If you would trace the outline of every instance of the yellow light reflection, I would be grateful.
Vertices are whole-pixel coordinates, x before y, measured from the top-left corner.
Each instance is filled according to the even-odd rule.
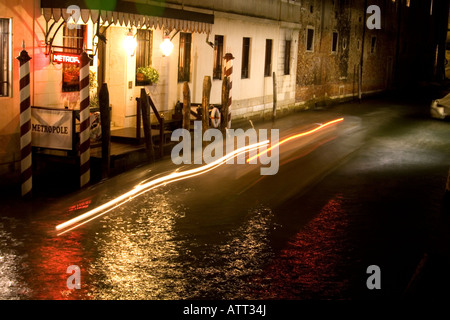
[[[176,171],[168,175],[150,181],[145,183],[141,183],[128,192],[104,204],[81,215],[56,226],[56,231],[67,229],[58,234],[58,236],[63,234],[89,222],[101,216],[122,205],[140,195],[163,185],[197,176],[208,172],[226,163],[227,161],[251,150],[257,149],[262,146],[267,145],[270,141],[266,140],[264,141],[240,148],[209,164],[193,169],[180,172]]]
[[[344,120],[344,118],[340,118],[328,122],[317,127],[317,128],[301,133],[290,136],[284,139],[280,142],[255,155],[247,159],[246,162],[248,163],[252,160],[270,151],[271,149],[284,143],[292,140],[298,138],[308,135],[309,135],[322,129],[333,124],[340,122]]]

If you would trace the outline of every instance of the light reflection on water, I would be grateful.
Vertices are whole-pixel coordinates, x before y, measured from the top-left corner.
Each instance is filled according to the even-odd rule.
[[[189,213],[189,209],[170,200],[169,194],[174,190],[164,192],[152,192],[107,216],[101,220],[95,234],[93,245],[95,258],[87,268],[88,274],[89,297],[95,299],[179,299],[202,298],[245,298],[245,292],[240,292],[246,278],[261,271],[262,266],[271,255],[268,237],[271,227],[272,212],[267,208],[259,208],[250,211],[241,226],[230,230],[220,237],[226,239],[217,243],[214,234],[210,235],[212,242],[205,242],[205,238],[199,239],[193,234],[179,231],[176,224]]]
[[[41,215],[32,215],[43,219],[33,223],[26,218],[14,220],[8,226],[0,225],[0,251],[2,262],[0,280],[0,299],[183,299],[260,299],[264,290],[275,282],[258,281],[258,275],[267,273],[267,266],[275,257],[271,242],[271,234],[276,224],[272,208],[290,194],[294,194],[310,180],[304,179],[302,171],[293,176],[293,171],[281,168],[278,175],[283,183],[275,182],[270,178],[257,189],[246,192],[247,185],[253,186],[253,181],[260,181],[258,171],[254,174],[229,166],[215,173],[215,179],[194,179],[189,182],[165,186],[142,195],[92,222],[59,237],[48,232],[58,224],[73,216],[76,208],[102,203],[114,195],[107,192],[103,194],[99,192],[79,205],[69,204],[64,213],[59,208]],[[82,290],[68,290],[66,286],[67,275],[66,270],[69,265],[80,265]],[[312,245],[316,239],[318,247],[310,251],[310,255],[319,254],[323,257],[330,253],[321,251],[320,245],[322,238],[310,238]],[[216,181],[221,181],[230,194],[225,196]],[[294,147],[286,156],[295,158]],[[311,278],[310,283],[311,288],[318,282]],[[301,142],[308,146],[313,141]],[[241,179],[242,172],[248,175]]]
[[[139,200],[119,209],[112,215],[108,216],[101,220],[101,227],[96,234],[93,245],[97,248],[97,259],[90,265],[89,272],[92,279],[92,296],[97,299],[170,299],[176,297],[176,291],[183,282],[183,275],[179,271],[180,267],[176,260],[178,253],[173,237],[173,227],[176,218],[180,217],[181,213],[173,209],[168,202],[164,194],[152,193],[151,196],[142,196]]]
[[[4,217],[0,219],[0,299],[17,299],[26,298],[29,294],[29,290],[21,274],[21,270],[27,257],[26,254],[20,254],[17,250],[17,248],[23,246],[23,243],[12,235],[5,227],[5,225],[17,225],[17,219]]]
[[[55,221],[39,221],[31,222],[27,219],[1,218],[0,229],[0,299],[175,299],[216,298],[221,299],[250,298],[246,289],[248,279],[261,271],[263,266],[272,255],[269,240],[273,217],[272,210],[263,206],[248,210],[241,219],[224,228],[219,221],[220,236],[195,223],[186,230],[183,225],[187,216],[194,214],[188,206],[183,205],[169,195],[181,191],[165,187],[157,192],[151,192],[103,217],[94,223],[80,228],[59,238],[48,233]],[[69,290],[66,285],[69,275],[66,271],[69,265],[78,265],[81,269],[81,290]],[[186,190],[195,193],[196,189]]]

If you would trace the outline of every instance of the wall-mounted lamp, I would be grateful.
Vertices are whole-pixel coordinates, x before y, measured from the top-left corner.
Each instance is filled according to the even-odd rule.
[[[171,37],[170,34],[172,32],[167,29],[165,29],[164,32],[164,39],[160,46],[160,48],[163,54],[163,56],[169,56],[174,46],[172,42],[171,42],[174,37],[180,32],[179,30],[175,30],[175,31]]]
[[[160,48],[163,54],[163,56],[168,56],[170,55],[172,51],[174,46],[168,34],[164,37],[164,41],[161,43]]]
[[[137,46],[136,35],[134,35],[132,29],[130,28],[128,32],[124,41],[124,47],[126,51],[129,55],[134,56],[135,52]]]

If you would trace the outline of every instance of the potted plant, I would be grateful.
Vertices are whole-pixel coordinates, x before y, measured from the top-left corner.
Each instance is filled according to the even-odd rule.
[[[143,85],[148,84],[152,85],[157,83],[159,78],[159,75],[158,71],[154,68],[150,66],[145,66],[147,67],[141,67],[137,68],[136,73],[136,82],[139,84]]]

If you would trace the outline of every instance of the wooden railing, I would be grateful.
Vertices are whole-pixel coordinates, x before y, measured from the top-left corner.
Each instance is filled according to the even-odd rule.
[[[137,139],[141,139],[141,117],[144,130],[144,137],[147,151],[150,157],[154,160],[154,154],[152,138],[151,130],[150,115],[150,107],[153,111],[158,121],[159,133],[159,146],[160,156],[163,157],[164,139],[164,118],[158,111],[150,95],[147,94],[144,88],[142,88],[140,98],[136,98],[137,102],[136,132]]]

